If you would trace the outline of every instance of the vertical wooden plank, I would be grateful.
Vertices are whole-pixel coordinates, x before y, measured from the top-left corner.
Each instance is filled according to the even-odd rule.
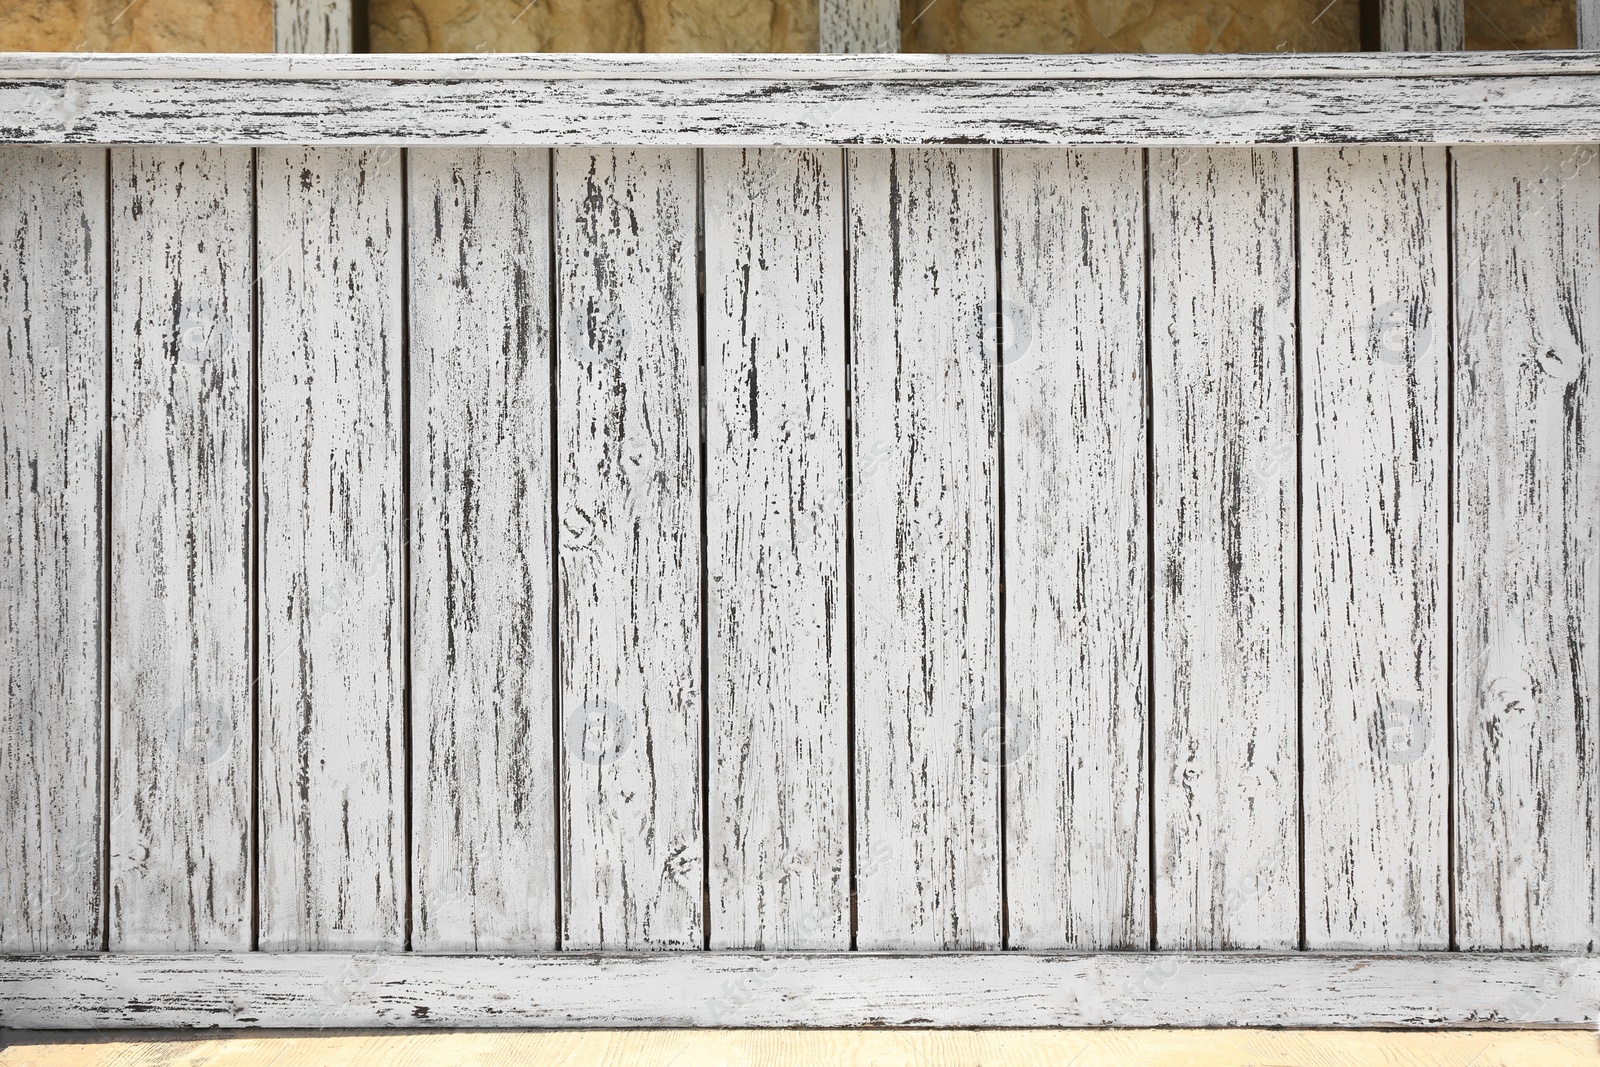
[[[251,943],[252,682],[251,587],[252,162],[250,149],[143,148],[112,151],[112,275],[118,287],[112,309],[111,782],[111,948],[132,951],[248,949]]]
[[[1594,950],[1600,922],[1596,816],[1600,776],[1596,724],[1600,619],[1600,460],[1593,440],[1597,415],[1595,335],[1600,313],[1600,169],[1594,146],[1461,148],[1454,150],[1456,331],[1457,335],[1454,551],[1457,935],[1462,949]]]
[[[701,780],[701,552],[696,234],[697,152],[691,149],[556,150],[555,158],[559,503],[562,847],[563,944],[572,949],[700,948],[704,931]]]
[[[1296,726],[1296,490],[1293,203],[1293,159],[1288,149],[1153,149],[1149,156],[1155,539],[1156,924],[1160,948],[1294,948],[1299,926]]]
[[[709,654],[711,941],[712,948],[849,949],[850,941],[848,834],[849,822],[845,561],[843,195],[840,149],[708,149],[704,156],[706,299],[708,634]]]
[[[1465,48],[1465,0],[1377,0],[1379,24],[1379,49],[1385,51],[1458,51]]]
[[[1448,315],[1446,174],[1443,148],[1371,147],[1300,149],[1300,274],[1304,417],[1301,585],[1304,599],[1303,666],[1306,936],[1309,949],[1445,949],[1449,943],[1446,550]]]
[[[364,35],[364,28],[357,25],[356,18],[357,6],[354,0],[274,0],[274,51],[278,53],[354,53],[358,32]]]
[[[1001,352],[1005,447],[1006,745],[999,761],[1006,769],[1007,892],[1011,948],[1130,949],[1149,947],[1147,576],[1143,165],[1137,149],[1005,149],[1001,154]]]
[[[0,559],[0,695],[0,825],[6,828],[6,857],[0,865],[0,952],[92,951],[102,946],[103,700],[104,671],[103,514],[106,450],[106,152],[102,149],[7,147],[0,149],[0,398],[0,499],[4,513]]]
[[[404,755],[402,709],[402,499],[400,442],[401,308],[401,170],[394,149],[259,149],[261,674],[260,685],[260,946],[264,949],[396,949],[404,939]]]
[[[999,749],[998,500],[996,353],[985,322],[995,307],[994,154],[978,148],[867,148],[848,154],[853,417],[858,942],[860,949],[976,949],[1000,945]]]
[[[413,525],[412,703],[413,733],[414,947],[420,950],[553,949],[556,930],[555,768],[553,702],[551,513],[549,152],[544,149],[426,149],[409,152],[409,196]]]
[[[899,0],[819,0],[818,6],[820,51],[824,53],[894,53],[901,50],[901,17]]]
[[[1600,49],[1600,0],[1576,0],[1576,31],[1578,48],[1592,50]]]

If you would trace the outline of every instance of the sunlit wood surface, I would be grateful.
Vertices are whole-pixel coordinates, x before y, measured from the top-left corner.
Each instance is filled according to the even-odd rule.
[[[1600,1037],[1591,1031],[1330,1032],[1250,1030],[1086,1031],[665,1031],[415,1033],[389,1032],[319,1033],[287,1032],[201,1037],[158,1032],[130,1040],[129,1035],[10,1033],[0,1038],[0,1067],[320,1067],[355,1064],[449,1065],[453,1067],[528,1065],[571,1067],[714,1067],[830,1064],[846,1067],[1186,1067],[1552,1067],[1600,1063]]]

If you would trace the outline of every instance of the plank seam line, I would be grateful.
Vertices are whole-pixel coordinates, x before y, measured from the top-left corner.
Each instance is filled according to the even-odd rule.
[[[855,518],[853,367],[854,339],[853,263],[850,196],[851,156],[848,148],[839,146],[842,235],[842,278],[844,327],[842,334],[844,385],[843,395],[844,527],[845,703],[849,902],[849,950],[858,951],[858,825],[856,763],[855,584],[854,536]]]
[[[1302,274],[1300,149],[1291,147],[1291,251],[1293,262],[1293,371],[1295,468],[1294,498],[1295,544],[1294,548],[1295,626],[1295,688],[1297,845],[1298,895],[1297,907],[1298,919],[1297,942],[1300,952],[1308,949],[1308,908],[1306,864],[1305,699],[1304,651],[1305,633],[1303,579],[1303,474],[1304,378],[1302,364]]]
[[[101,556],[100,657],[101,740],[100,779],[100,845],[102,861],[99,873],[100,902],[99,907],[100,943],[103,951],[110,951],[111,889],[112,690],[112,492],[114,429],[112,404],[114,345],[114,326],[113,163],[113,149],[108,147],[103,153],[102,203],[105,243],[103,263],[105,292],[103,316],[104,339],[103,386],[102,392],[104,444],[102,458],[100,546]]]
[[[1145,442],[1145,525],[1146,645],[1145,653],[1146,725],[1147,859],[1145,864],[1150,951],[1159,949],[1156,872],[1156,805],[1157,773],[1156,675],[1155,450],[1152,303],[1154,239],[1150,215],[1150,148],[1140,148],[1143,244],[1143,348],[1144,394],[1143,415]]]
[[[549,621],[552,660],[551,685],[551,708],[554,836],[553,840],[554,872],[554,950],[562,952],[564,939],[563,800],[564,793],[562,712],[563,702],[563,661],[561,656],[560,605],[561,586],[559,493],[560,473],[559,393],[558,389],[559,349],[556,236],[556,150],[549,147],[546,151],[547,171],[547,258],[549,277],[547,289],[548,307],[549,444],[550,536],[549,563],[551,578]]]
[[[403,812],[403,950],[409,952],[413,947],[414,907],[413,867],[413,757],[414,743],[412,719],[412,534],[411,437],[410,252],[409,149],[402,147],[398,153],[399,181],[399,226],[400,248],[399,283],[400,339],[399,408],[401,496],[400,521],[402,533],[400,549],[401,684]],[[474,907],[474,934],[477,927]]]
[[[997,597],[997,648],[999,713],[998,718],[998,856],[1000,935],[1000,950],[1009,949],[1009,935],[1007,782],[1011,762],[1007,745],[1008,688],[1006,561],[1005,401],[1004,382],[1005,325],[1003,281],[1001,149],[991,148],[994,245],[993,263],[995,291],[994,313],[995,317],[994,453],[997,504],[996,540],[998,584]]]
[[[698,605],[699,613],[699,767],[702,890],[701,949],[709,952],[711,945],[710,713],[709,629],[708,620],[708,548],[707,425],[708,413],[706,299],[707,277],[704,193],[705,180],[704,149],[696,149],[695,190],[696,324],[697,356],[697,398],[699,529]]]
[[[1446,637],[1444,643],[1446,803],[1447,858],[1446,865],[1448,947],[1449,951],[1460,951],[1457,917],[1457,843],[1455,703],[1455,552],[1454,539],[1456,510],[1455,425],[1456,337],[1456,263],[1458,250],[1456,241],[1455,160],[1452,147],[1445,146],[1446,252],[1446,347],[1444,355],[1446,412],[1443,433],[1445,441],[1445,498],[1443,505],[1447,515],[1444,524],[1445,554],[1443,582],[1445,599]]]
[[[261,284],[259,269],[259,150],[251,147],[249,186],[250,205],[251,339],[248,398],[250,446],[249,587],[248,624],[250,628],[250,713],[251,717],[249,861],[250,871],[250,951],[260,951],[260,771],[261,748],[260,727],[261,667],[260,663],[261,555],[261,420],[260,416]]]

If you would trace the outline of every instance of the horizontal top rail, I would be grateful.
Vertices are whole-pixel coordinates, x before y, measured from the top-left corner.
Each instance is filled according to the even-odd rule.
[[[1093,144],[1176,145],[1367,143],[1577,143],[1600,140],[1600,52],[1500,52],[1427,54],[1167,56],[665,55],[169,55],[13,54],[0,56],[0,144],[402,144],[422,142],[535,145]]]

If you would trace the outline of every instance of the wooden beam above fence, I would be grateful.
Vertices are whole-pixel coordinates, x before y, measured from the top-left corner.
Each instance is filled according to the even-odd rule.
[[[438,143],[549,145],[711,145],[919,143],[1216,145],[1224,144],[1585,142],[1600,139],[1600,56],[1568,52],[1425,55],[1161,57],[523,56],[111,57],[19,54],[0,59],[0,143]]]

